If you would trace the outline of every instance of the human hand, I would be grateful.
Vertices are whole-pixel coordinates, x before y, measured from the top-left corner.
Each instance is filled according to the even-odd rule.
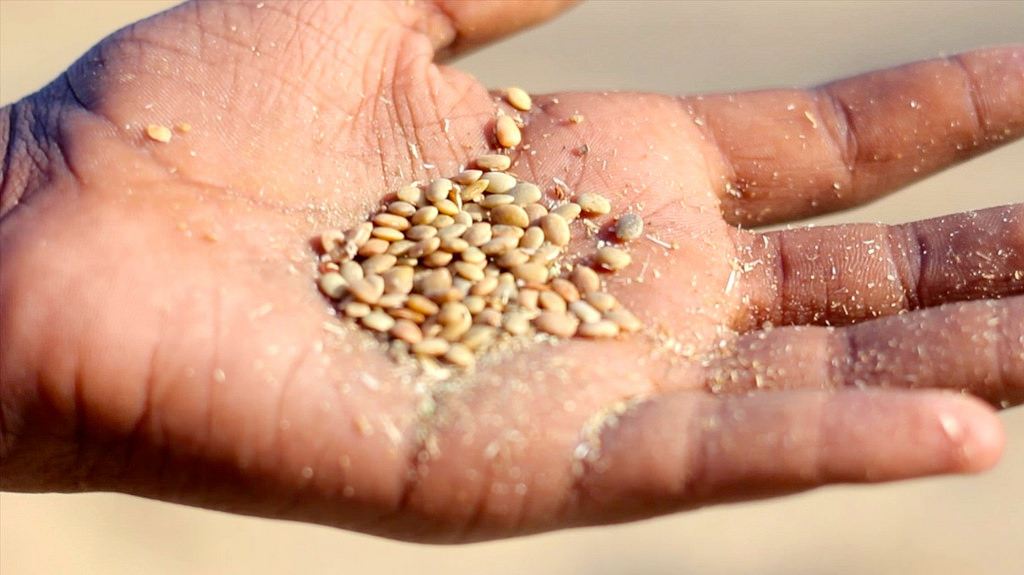
[[[467,75],[432,65],[433,49],[449,55],[540,18],[554,6],[450,4],[439,12],[424,4],[308,3],[276,5],[189,4],[109,38],[46,90],[3,112],[13,131],[4,163],[0,316],[3,487],[18,490],[114,490],[237,512],[323,523],[395,537],[453,542],[635,518],[717,502],[781,494],[842,481],[877,481],[986,468],[997,458],[1003,437],[991,409],[964,396],[903,388],[965,389],[993,403],[1019,403],[1023,386],[1024,209],[1018,205],[896,227],[855,225],[758,234],[736,228],[803,217],[860,203],[1017,136],[1024,130],[1024,55],[1020,48],[981,52],[841,82],[819,89],[686,99],[634,94],[561,94],[536,98],[514,171],[543,185],[559,177],[577,191],[596,191],[631,209],[642,203],[649,234],[679,249],[643,240],[632,248],[636,265],[610,280],[611,288],[649,326],[645,334],[621,340],[544,344],[480,366],[472,379],[416,386],[417,376],[364,345],[361,335],[338,336],[326,301],[316,291],[311,239],[328,227],[349,227],[405,181],[452,173],[489,147],[486,127],[495,115],[496,101]],[[147,123],[193,126],[162,145],[142,136]]]

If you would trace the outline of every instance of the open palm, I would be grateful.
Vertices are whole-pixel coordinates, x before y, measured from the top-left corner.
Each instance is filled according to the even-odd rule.
[[[0,312],[3,487],[18,490],[114,490],[242,513],[310,521],[406,539],[461,541],[636,518],[718,502],[787,493],[834,482],[883,480],[986,468],[999,454],[1003,435],[989,407],[969,397],[904,388],[967,390],[993,403],[1014,404],[1024,397],[1024,211],[1021,204],[896,227],[864,225],[757,233],[744,229],[859,204],[1024,133],[1024,48],[990,50],[841,81],[818,89],[681,99],[647,94],[559,94],[536,97],[511,171],[553,193],[554,182],[611,197],[614,207],[643,213],[649,235],[632,246],[633,266],[609,279],[609,287],[647,326],[640,335],[612,340],[541,343],[482,362],[472,374],[437,380],[391,362],[366,336],[340,322],[316,289],[313,239],[328,228],[349,228],[404,182],[452,174],[492,146],[489,129],[500,103],[471,77],[436,64],[435,52],[451,55],[541,19],[558,8],[554,3],[189,3],[109,37],[46,89],[4,111],[12,131],[2,187]],[[169,143],[151,141],[143,131],[150,123],[179,127]]]

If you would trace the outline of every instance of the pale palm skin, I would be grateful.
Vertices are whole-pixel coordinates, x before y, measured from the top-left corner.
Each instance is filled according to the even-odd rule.
[[[991,50],[852,79],[814,90],[683,99],[643,94],[561,94],[536,97],[512,171],[551,190],[554,177],[644,214],[648,233],[676,249],[643,238],[632,245],[633,266],[609,280],[610,289],[648,325],[643,335],[613,340],[536,344],[514,354],[486,359],[472,375],[428,383],[413,369],[396,365],[361,334],[345,331],[315,287],[314,237],[327,228],[346,228],[362,219],[403,182],[453,173],[493,146],[488,131],[500,104],[469,76],[433,63],[435,48],[448,55],[546,16],[555,4],[515,5],[308,2],[264,5],[190,4],[124,30],[100,45],[44,91],[2,112],[11,133],[2,185],[0,322],[3,488],[15,490],[113,490],[243,513],[323,523],[392,537],[449,542],[508,536],[569,526],[621,521],[719,502],[782,494],[837,482],[879,481],[988,468],[997,460],[1004,438],[992,408],[968,396],[901,387],[967,390],[994,404],[1015,405],[1024,395],[1024,212],[1022,204],[893,228],[864,225],[758,234],[745,229],[858,204],[1024,133],[1024,48]],[[144,138],[147,123],[193,126],[164,145]],[[588,253],[594,241],[580,238],[573,252]]]

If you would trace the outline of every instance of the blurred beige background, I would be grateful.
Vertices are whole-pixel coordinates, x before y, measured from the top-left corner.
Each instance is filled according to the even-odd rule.
[[[996,470],[979,476],[925,480],[878,487],[839,487],[769,502],[722,507],[626,526],[580,530],[459,548],[437,548],[397,543],[319,527],[231,516],[114,495],[0,495],[0,570],[4,575],[79,574],[349,573],[498,574],[690,575],[935,574],[1012,575],[1024,568],[1024,409],[1003,414],[1009,438],[1007,453]],[[594,0],[557,21],[466,58],[457,64],[495,88],[515,82],[535,92],[569,89],[636,89],[682,93],[808,84],[902,62],[999,43],[1024,42],[1024,2],[831,3],[795,2],[742,2],[710,3]],[[6,104],[43,85],[104,34],[173,4],[166,1],[0,1],[0,101]],[[1023,200],[1024,144],[1018,143],[914,186],[900,196],[817,222],[864,220],[894,222]]]

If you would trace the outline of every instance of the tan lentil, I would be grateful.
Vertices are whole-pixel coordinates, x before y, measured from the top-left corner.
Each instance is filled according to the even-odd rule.
[[[519,145],[522,140],[522,136],[521,131],[511,116],[499,116],[495,123],[495,136],[498,143],[501,147],[508,148],[513,148]]]
[[[380,227],[391,228],[401,231],[405,231],[411,227],[409,220],[405,217],[390,213],[380,213],[373,217],[373,223]],[[411,204],[405,204],[411,207]]]
[[[631,262],[631,256],[623,250],[608,246],[599,248],[595,259],[599,266],[606,270],[613,271],[618,271],[628,266]]]
[[[479,156],[475,159],[475,163],[480,169],[490,171],[506,171],[511,165],[511,160],[508,156],[501,154],[488,154]]]
[[[560,295],[553,291],[543,291],[539,293],[539,307],[546,310],[564,313],[567,311],[567,302]]]
[[[329,272],[322,275],[319,280],[319,287],[323,294],[333,299],[341,299],[347,290],[348,283],[340,273],[334,272]]]
[[[387,332],[395,325],[396,320],[386,313],[378,310],[376,311],[372,311],[361,319],[361,323],[366,327],[372,330],[380,332]]]
[[[503,172],[488,172],[481,175],[481,180],[489,182],[485,191],[492,193],[504,193],[512,189],[518,182],[513,176]]]
[[[396,338],[411,344],[419,343],[423,338],[422,332],[417,324],[408,319],[397,319],[391,329],[389,333]]]
[[[538,330],[560,338],[568,338],[575,334],[579,322],[575,317],[562,313],[548,311],[544,311],[533,319],[533,324]]]
[[[619,325],[613,321],[605,320],[594,321],[596,322],[583,323],[578,326],[577,333],[580,337],[593,338],[608,338],[615,337],[619,332]]]
[[[508,225],[520,228],[526,228],[529,224],[529,219],[524,209],[520,206],[513,204],[509,204],[499,206],[491,210],[491,220],[492,225]]]
[[[166,143],[170,141],[172,137],[172,130],[166,126],[155,124],[146,125],[145,132],[146,136],[151,140],[162,143]]]
[[[517,86],[511,86],[505,89],[506,100],[516,109],[522,111],[529,111],[532,107],[532,100],[529,94],[524,90]]]
[[[583,193],[578,196],[576,202],[584,213],[596,215],[601,215],[609,213],[612,208],[608,199],[600,195],[593,193]]]
[[[591,293],[600,289],[601,283],[600,277],[592,268],[581,265],[575,266],[570,274],[570,280],[579,290],[583,294]]]
[[[571,238],[568,222],[558,214],[552,213],[542,217],[539,221],[540,227],[543,231],[545,238],[554,245],[559,246],[566,246]]]
[[[558,206],[551,211],[551,213],[558,215],[564,218],[567,222],[571,222],[579,216],[582,210],[579,204],[573,203],[567,203]]]
[[[436,357],[442,356],[449,350],[450,346],[449,342],[439,337],[428,337],[412,345],[410,349],[414,354]]]

